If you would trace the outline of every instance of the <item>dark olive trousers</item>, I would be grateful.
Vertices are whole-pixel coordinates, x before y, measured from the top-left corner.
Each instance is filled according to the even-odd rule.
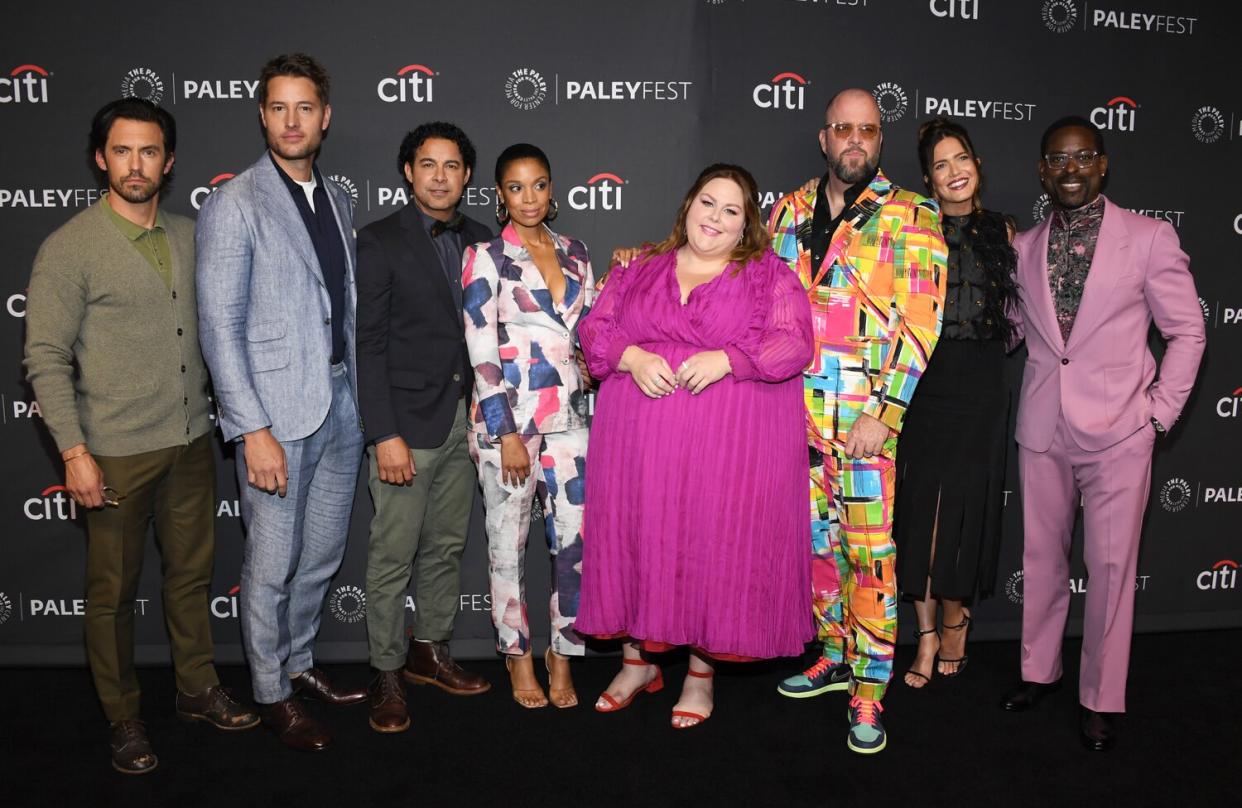
[[[140,691],[134,668],[134,608],[148,530],[153,520],[163,575],[162,600],[178,690],[196,694],[216,684],[209,612],[209,594],[214,558],[215,475],[211,432],[188,444],[124,457],[96,457],[106,485],[123,496],[118,506],[88,511],[85,636],[89,663],[99,697],[109,722],[139,717]]]

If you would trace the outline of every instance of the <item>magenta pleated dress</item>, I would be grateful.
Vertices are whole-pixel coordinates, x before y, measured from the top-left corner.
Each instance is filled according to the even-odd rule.
[[[814,634],[811,603],[808,462],[801,372],[812,357],[811,316],[806,296],[795,274],[770,251],[735,274],[732,268],[693,291],[683,307],[675,272],[675,254],[638,259],[627,268],[614,268],[578,332],[592,375],[600,381],[587,464],[581,600],[575,629],[590,636],[628,636],[655,646],[687,645],[718,657],[765,658],[800,654]],[[615,370],[621,355],[630,344],[661,355],[673,369],[697,351],[724,349],[733,371],[695,396],[682,388],[661,399],[647,398],[627,373]]]

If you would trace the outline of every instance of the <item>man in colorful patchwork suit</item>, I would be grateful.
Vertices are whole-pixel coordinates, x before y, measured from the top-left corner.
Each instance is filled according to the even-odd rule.
[[[809,669],[781,682],[778,691],[796,699],[848,688],[850,694],[848,748],[863,755],[879,752],[886,746],[880,703],[891,677],[897,614],[894,547],[891,536],[896,447],[905,412],[939,335],[946,279],[946,254],[936,203],[896,186],[877,169],[882,142],[880,110],[870,92],[848,88],[831,99],[818,138],[829,168],[814,191],[789,194],[776,204],[770,222],[774,250],[799,274],[812,305],[817,352],[804,378],[811,465],[810,484],[813,608],[823,646],[823,657]]]

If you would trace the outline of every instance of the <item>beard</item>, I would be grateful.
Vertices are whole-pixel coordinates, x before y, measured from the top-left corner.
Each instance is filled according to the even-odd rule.
[[[827,164],[830,171],[841,181],[849,185],[853,185],[868,178],[877,170],[879,161],[878,154],[871,158],[864,157],[861,161],[852,165],[843,157],[837,158],[830,154],[827,157]]]
[[[165,175],[161,175],[154,181],[144,175],[132,175],[126,175],[119,183],[109,180],[110,190],[126,201],[132,204],[145,204],[155,197],[160,191],[164,183]],[[134,177],[140,177],[147,182],[143,185],[135,187],[127,185],[126,181]]]
[[[283,143],[279,137],[268,137],[268,144],[271,151],[277,156],[286,160],[300,160],[316,156],[323,138],[311,135],[303,139],[301,143],[295,145]]]

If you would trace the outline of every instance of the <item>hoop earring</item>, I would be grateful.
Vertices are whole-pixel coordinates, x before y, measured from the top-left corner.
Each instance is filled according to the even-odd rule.
[[[496,202],[495,211],[495,216],[499,224],[503,225],[507,223],[509,219],[509,213],[504,202],[498,197]]]
[[[550,202],[549,210],[545,217],[544,221],[552,221],[556,219],[559,214],[559,206],[557,201],[554,197]]]

